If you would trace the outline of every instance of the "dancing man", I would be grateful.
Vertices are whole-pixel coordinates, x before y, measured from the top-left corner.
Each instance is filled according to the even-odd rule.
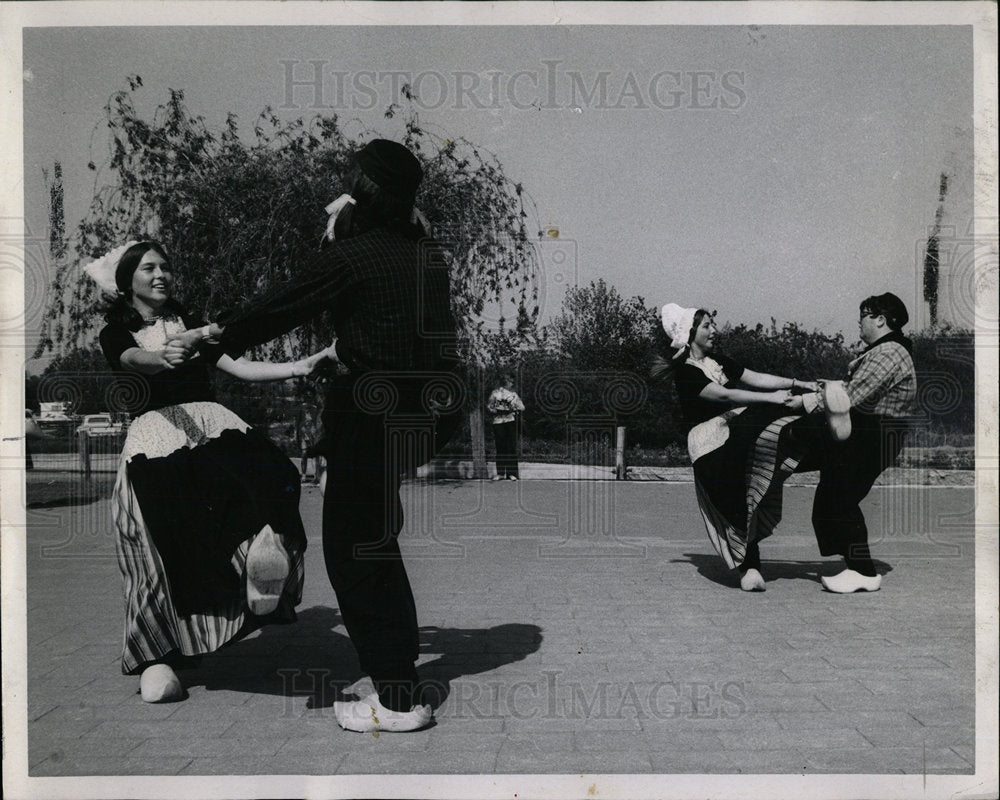
[[[882,582],[870,554],[867,525],[859,504],[869,492],[878,476],[895,462],[903,444],[908,418],[912,415],[916,393],[916,378],[910,340],[901,333],[909,315],[903,302],[892,292],[866,298],[860,305],[859,335],[868,348],[849,364],[846,384],[827,382],[823,391],[792,398],[788,404],[792,409],[826,413],[833,437],[820,437],[820,479],[814,499],[812,521],[822,555],[842,555],[846,568],[836,575],[820,579],[827,590],[837,593],[878,590]]]
[[[332,380],[323,415],[328,474],[323,517],[323,542],[326,565],[349,636],[376,691],[360,701],[334,703],[338,724],[353,731],[413,731],[428,725],[432,708],[421,703],[415,666],[419,644],[415,603],[397,540],[404,520],[399,495],[401,473],[429,460],[455,427],[462,386],[456,379],[455,323],[450,307],[448,260],[442,248],[429,238],[414,203],[423,172],[418,159],[403,145],[387,140],[373,140],[357,154],[357,165],[348,179],[349,192],[327,207],[330,217],[322,250],[297,281],[249,304],[249,310],[211,328],[223,348],[232,355],[276,337],[325,312],[330,312],[337,334],[329,354],[350,370]]]

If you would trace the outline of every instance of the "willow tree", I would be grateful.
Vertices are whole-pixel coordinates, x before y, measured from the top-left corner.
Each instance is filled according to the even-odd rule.
[[[348,136],[336,115],[283,122],[269,107],[263,110],[246,134],[233,113],[218,131],[187,110],[182,90],[169,90],[169,98],[146,119],[138,113],[133,100],[143,83],[139,75],[128,78],[128,89],[115,93],[106,106],[109,150],[106,163],[87,165],[98,174],[92,203],[74,238],[75,256],[57,265],[43,331],[36,355],[88,346],[101,325],[99,289],[81,274],[82,265],[129,239],[155,237],[164,243],[174,262],[177,294],[193,309],[208,316],[243,304],[263,288],[293,277],[317,248],[326,224],[324,208],[340,191],[355,153],[370,135]],[[425,130],[412,110],[414,97],[407,86],[400,101],[385,111],[386,118],[403,115],[406,144],[418,155],[426,174],[416,201],[452,253],[452,304],[460,324],[463,357],[472,372],[483,366],[494,329],[483,317],[487,307],[508,306],[519,330],[537,320],[537,255],[528,224],[532,204],[520,185],[508,179],[497,157],[458,136],[438,136]],[[256,355],[272,358],[298,356],[329,340],[334,330],[325,315],[260,349]]]

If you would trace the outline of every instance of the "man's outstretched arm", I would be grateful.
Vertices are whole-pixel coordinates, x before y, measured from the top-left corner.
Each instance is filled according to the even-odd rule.
[[[241,310],[223,313],[217,321],[218,328],[212,329],[224,351],[233,358],[241,356],[248,348],[267,342],[292,330],[333,307],[334,301],[347,287],[346,272],[318,256],[300,278],[254,297]]]

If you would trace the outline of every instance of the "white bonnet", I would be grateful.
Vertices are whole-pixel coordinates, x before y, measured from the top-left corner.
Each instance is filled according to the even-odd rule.
[[[671,346],[676,349],[682,349],[688,345],[695,317],[698,308],[685,308],[673,303],[668,303],[662,307],[661,314],[663,329],[671,340]]]
[[[89,263],[83,267],[83,271],[106,293],[113,296],[119,292],[116,282],[116,271],[120,259],[129,248],[138,243],[136,240],[131,240],[115,248],[103,256]]]

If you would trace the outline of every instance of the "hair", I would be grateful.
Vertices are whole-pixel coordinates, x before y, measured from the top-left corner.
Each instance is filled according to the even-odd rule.
[[[704,309],[698,309],[694,315],[693,322],[688,339],[688,349],[693,342],[697,329],[699,328],[706,316],[711,316],[711,312]]]
[[[163,245],[153,240],[143,240],[129,247],[121,257],[115,271],[115,277],[119,293],[106,309],[105,320],[109,323],[120,324],[132,331],[138,331],[143,325],[142,317],[132,304],[132,279],[135,271],[145,255],[152,250],[163,258],[166,264],[170,266],[170,259]],[[184,313],[183,307],[171,298],[165,304],[165,308],[179,314]]]
[[[673,348],[666,336],[663,336],[662,352],[654,357],[650,370],[650,377],[654,379],[667,379],[672,377],[677,367],[682,361],[682,357],[689,351],[697,330],[707,315],[711,317],[711,313],[705,309],[698,309],[695,313],[692,326],[689,332],[688,341],[684,348],[679,349]]]
[[[414,204],[414,196],[382,187],[365,175],[360,167],[355,167],[349,174],[345,183],[356,203],[345,207],[338,218],[335,231],[337,239],[358,235],[380,226],[388,226],[396,228],[411,237],[418,238],[426,234],[422,227],[410,222]]]
[[[892,293],[886,293],[876,296],[871,296],[862,301],[859,306],[860,314],[871,314],[884,316],[888,327],[894,331],[900,331],[907,323],[909,319],[907,310],[902,300]]]

